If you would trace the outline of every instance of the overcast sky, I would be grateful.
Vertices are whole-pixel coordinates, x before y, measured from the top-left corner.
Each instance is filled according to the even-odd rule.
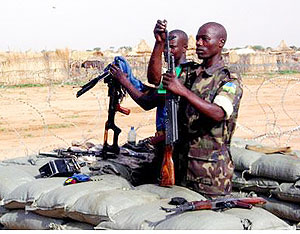
[[[248,45],[261,45],[265,47],[277,47],[281,40],[285,40],[288,45],[300,47],[300,24],[299,20],[300,4],[299,0],[186,0],[108,0],[0,0],[0,50],[23,51],[30,49],[35,51],[65,48],[83,50],[99,47],[103,50],[110,47],[133,46],[137,45],[141,39],[145,39],[151,47],[154,42],[153,29],[157,19],[167,19],[169,31],[176,28],[184,30],[189,35],[195,36],[199,27],[204,23],[211,21],[219,22],[224,25],[228,33],[226,48],[241,47]]]

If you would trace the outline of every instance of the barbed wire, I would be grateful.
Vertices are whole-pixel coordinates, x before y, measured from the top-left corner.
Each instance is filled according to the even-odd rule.
[[[278,77],[267,78],[269,79],[263,78],[263,80],[256,90],[255,94],[255,98],[258,105],[263,112],[265,116],[264,120],[265,122],[265,133],[260,133],[251,129],[245,127],[242,123],[238,122],[238,127],[242,129],[243,131],[247,131],[248,134],[252,135],[252,139],[261,142],[266,139],[271,140],[276,146],[275,139],[280,140],[284,136],[288,136],[285,144],[288,145],[293,136],[294,133],[300,130],[300,128],[297,119],[299,118],[292,117],[286,109],[286,97],[288,93],[291,95],[291,92],[288,91],[295,87],[299,86],[300,79],[295,77],[285,76],[276,76]],[[277,112],[278,110],[275,111],[271,105],[267,103],[263,105],[260,101],[264,101],[259,94],[262,90],[267,84],[269,83],[283,91],[278,95],[281,95],[280,99],[280,103],[277,103],[281,106],[281,110],[289,120],[293,122],[288,130],[284,130],[281,126],[279,116]],[[295,96],[299,96],[299,92],[294,92],[292,95]],[[277,82],[284,82],[285,86],[284,86]],[[274,116],[271,120],[269,116],[271,114]],[[298,103],[297,102],[296,98],[293,103],[294,104]],[[272,126],[270,130],[267,129],[268,126]],[[295,105],[295,107],[299,109],[299,106]],[[269,111],[266,110],[266,107],[268,107]],[[291,85],[292,81],[294,83]]]
[[[88,69],[80,67],[52,68],[49,62],[47,67],[38,71],[23,70],[0,71],[3,77],[1,81],[2,86],[0,96],[3,106],[12,113],[0,113],[0,122],[1,140],[4,144],[0,148],[0,157],[17,157],[45,150],[50,150],[61,146],[68,147],[75,140],[82,143],[95,139],[97,143],[102,143],[104,123],[106,119],[108,104],[107,88],[105,84],[99,83],[96,88],[88,92],[84,99],[79,100],[74,104],[64,109],[61,105],[65,102],[71,103],[70,99],[62,100],[65,96],[60,97],[57,92],[67,92],[68,97],[75,96],[74,92],[80,89],[80,85],[95,77],[99,74],[99,69],[95,68]],[[291,141],[300,135],[299,117],[300,109],[299,99],[300,73],[281,70],[281,72],[260,73],[246,72],[247,68],[251,70],[250,64],[235,64],[234,66],[244,72],[243,77],[244,96],[243,96],[240,116],[237,123],[236,135],[262,143],[266,142],[274,145],[287,144],[293,144],[298,147],[297,143]],[[124,134],[120,139],[120,144],[126,141],[126,134],[134,124],[139,139],[147,137],[155,132],[155,110],[148,112],[144,112],[140,109],[133,113],[133,117],[118,116],[117,120]],[[134,73],[141,81],[146,81],[148,59],[127,58]],[[255,117],[255,124],[263,126],[260,128],[248,123],[249,116],[243,116],[244,111],[252,106],[262,113],[259,118]],[[28,124],[29,116],[35,114],[34,121],[36,130],[42,129],[43,133],[39,136],[29,136],[35,129]],[[16,102],[27,108],[28,113],[13,108]],[[275,104],[271,97],[266,98],[266,94],[270,96],[275,88],[277,93]],[[18,83],[16,78],[10,81],[11,74],[18,74],[23,83]],[[29,126],[21,126],[13,121],[18,117],[22,118],[21,123]],[[124,101],[133,107],[137,106],[129,97]],[[36,89],[33,98],[30,93],[26,93],[29,89]],[[263,72],[267,66],[271,68],[270,64],[261,64]],[[112,59],[103,60],[103,64],[110,63]],[[19,87],[18,92],[14,92],[14,85]],[[25,78],[27,77],[39,77],[35,80]],[[34,81],[38,83],[27,84],[24,80],[29,82]],[[293,65],[284,64],[288,67],[296,67]],[[25,96],[16,94],[24,92]],[[26,74],[24,79],[21,74]],[[272,102],[266,104],[268,100]],[[66,113],[71,113],[69,117]],[[40,100],[33,99],[38,97]]]

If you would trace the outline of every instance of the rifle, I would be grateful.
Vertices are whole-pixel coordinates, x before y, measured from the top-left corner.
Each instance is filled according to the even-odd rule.
[[[121,132],[121,129],[115,125],[115,115],[117,111],[118,111],[124,114],[129,115],[130,111],[129,109],[119,106],[122,100],[126,93],[125,89],[121,85],[117,80],[113,78],[109,71],[111,64],[109,64],[104,70],[102,74],[97,77],[93,79],[82,87],[82,89],[78,91],[76,96],[78,97],[96,85],[98,81],[104,79],[104,81],[108,86],[109,105],[108,112],[108,118],[106,122],[105,121],[104,142],[103,147],[101,155],[106,160],[109,156],[113,157],[113,155],[119,154],[120,150],[118,143],[118,137]],[[108,144],[108,131],[111,129],[113,132],[113,145]],[[115,62],[118,67],[118,59]]]
[[[100,74],[100,75],[95,78],[94,78],[87,83],[88,84],[83,85],[79,91],[78,91],[76,95],[77,99],[79,97],[86,92],[92,88],[101,80],[109,76],[110,75],[109,70],[109,69],[111,65],[110,63],[104,70],[104,72]]]
[[[255,205],[262,205],[268,202],[264,199],[260,197],[256,197],[234,198],[223,198],[212,200],[187,202],[184,198],[180,198],[176,197],[178,198],[172,198],[171,202],[168,204],[174,204],[174,200],[175,201],[179,199],[183,200],[183,202],[175,208],[167,208],[161,207],[161,209],[169,213],[170,212],[174,212],[174,214],[176,214],[188,211],[203,210],[221,210],[233,208],[241,208],[250,209]]]
[[[59,158],[75,158],[83,156],[101,156],[101,152],[99,151],[94,151],[77,149],[73,149],[70,147],[66,149],[56,149],[52,152],[39,152],[39,155],[43,156],[47,156]]]
[[[52,157],[59,158],[76,158],[84,156],[92,156],[99,157],[103,156],[102,149],[96,150],[86,150],[69,147],[70,148],[64,149],[56,149],[51,152],[39,152],[39,155],[42,156]],[[146,160],[146,155],[144,155],[148,153],[142,151],[140,152],[134,148],[136,146],[133,146],[133,149],[127,148],[124,146],[129,146],[129,144],[124,144],[120,150],[121,153],[122,151],[122,155],[137,158],[144,160]]]
[[[177,97],[173,94],[167,91],[166,96],[166,101],[165,101],[167,117],[165,122],[166,124],[166,132],[165,143],[166,143],[163,161],[160,176],[160,186],[171,186],[175,184],[175,176],[174,163],[172,159],[173,149],[174,144],[178,138],[178,126],[177,117],[178,101]],[[168,31],[166,29],[166,36],[165,51],[164,58],[168,65],[168,73],[174,74],[175,70],[175,65],[174,56],[170,52],[170,48],[169,41],[173,39],[169,37]]]

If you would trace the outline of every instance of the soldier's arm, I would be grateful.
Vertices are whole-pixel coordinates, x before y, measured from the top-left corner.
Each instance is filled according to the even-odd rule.
[[[189,102],[189,103],[193,105],[198,111],[217,122],[221,121],[225,119],[229,119],[234,110],[234,105],[239,105],[242,95],[242,88],[238,80],[232,80],[232,81],[225,83],[219,90],[215,98],[212,103],[206,101],[197,96],[197,95],[186,88],[184,96]]]
[[[144,88],[148,90],[144,92],[142,92],[135,88],[135,87],[127,78],[126,74],[120,70],[117,66],[113,65],[112,65],[110,69],[110,71],[113,77],[119,81],[122,86],[126,89],[128,93],[135,102],[141,107],[145,110],[149,110],[155,108],[160,100],[158,95],[156,95],[155,89],[147,86]]]
[[[161,80],[162,62],[162,55],[164,48],[164,44],[162,43],[155,43],[155,45],[150,58],[148,66],[147,73],[148,82],[151,84],[156,85],[156,86],[160,84]]]
[[[239,107],[240,99],[241,101],[243,91],[240,82],[236,79],[237,80],[233,80],[226,83],[220,88],[218,93],[213,101],[213,103],[217,105],[223,109],[225,114],[225,119],[229,119],[234,110],[234,108],[237,104]]]
[[[154,30],[154,34],[156,41],[149,61],[147,73],[148,82],[151,84],[156,85],[156,86],[160,84],[161,80],[162,62],[162,54],[164,50],[165,40],[166,21],[164,21],[158,20],[155,26]]]
[[[223,121],[226,115],[224,110],[218,105],[214,103],[206,102],[208,101],[204,100],[191,91],[186,88],[185,89],[182,96],[186,98],[189,103],[197,110],[209,118],[217,122]]]
[[[181,96],[187,100],[194,108],[209,118],[213,120],[218,122],[223,120],[225,116],[225,112],[224,111],[219,105],[205,101],[196,94],[185,87],[179,80],[180,79],[174,79],[174,74],[173,76],[170,74],[167,73],[163,74],[163,84],[165,88],[166,88],[175,94]]]

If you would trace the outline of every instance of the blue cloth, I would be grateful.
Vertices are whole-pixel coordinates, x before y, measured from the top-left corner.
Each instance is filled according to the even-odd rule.
[[[74,184],[77,183],[89,181],[91,180],[90,176],[83,174],[74,174],[73,176],[69,177],[65,180],[64,185]]]
[[[130,66],[125,58],[121,56],[116,56],[114,59],[114,63],[117,64],[122,71],[127,74],[128,78],[132,85],[140,91],[143,92],[145,87],[145,85],[132,74],[132,71]],[[156,130],[158,131],[165,130],[165,123],[166,115],[166,110],[165,106],[159,106],[157,107],[156,116]]]
[[[114,59],[114,63],[117,64],[122,71],[127,74],[129,80],[133,86],[137,89],[142,92],[144,91],[145,85],[132,74],[132,71],[130,66],[125,58],[121,56],[116,56]]]
[[[156,130],[159,131],[165,130],[165,121],[167,116],[166,107],[164,106],[158,106],[156,112]]]

